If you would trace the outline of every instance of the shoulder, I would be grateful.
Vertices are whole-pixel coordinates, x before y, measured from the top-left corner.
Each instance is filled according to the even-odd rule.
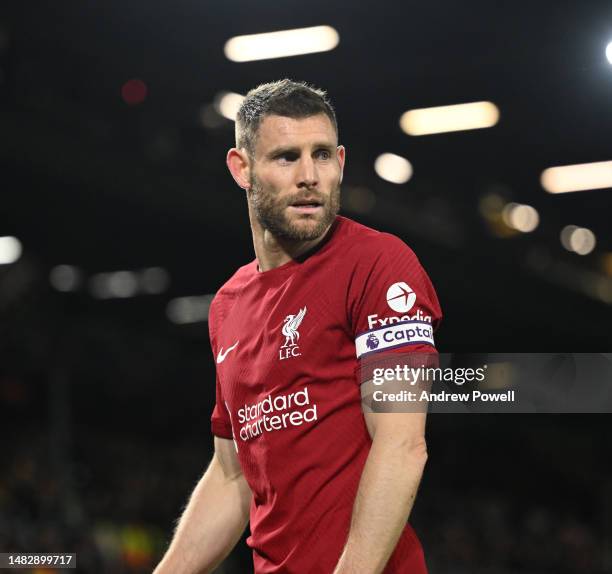
[[[348,257],[360,262],[371,263],[380,259],[403,257],[416,259],[414,252],[402,239],[393,234],[376,230],[347,218],[341,217],[341,242],[343,251]]]
[[[221,287],[217,292],[217,296],[229,296],[241,290],[248,281],[257,273],[256,264],[256,260],[252,260],[251,262],[238,268],[235,272]]]
[[[222,286],[215,295],[210,305],[209,312],[209,324],[211,329],[218,320],[223,318],[231,308],[233,304],[246,284],[253,276],[256,271],[256,261],[254,260],[249,263],[239,268]]]

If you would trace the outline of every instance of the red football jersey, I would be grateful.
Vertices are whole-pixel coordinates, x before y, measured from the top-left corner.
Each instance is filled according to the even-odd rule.
[[[324,241],[307,258],[259,273],[256,260],[238,270],[216,295],[210,307],[209,325],[212,348],[217,363],[216,404],[212,417],[212,432],[219,437],[234,439],[243,473],[253,493],[250,515],[251,535],[247,541],[253,552],[255,573],[331,574],[345,545],[359,481],[371,444],[361,405],[358,371],[361,359],[371,353],[406,351],[434,352],[432,333],[442,316],[438,300],[430,281],[413,252],[397,237],[371,229],[338,215]],[[420,542],[408,523],[384,572],[419,574],[427,572]]]

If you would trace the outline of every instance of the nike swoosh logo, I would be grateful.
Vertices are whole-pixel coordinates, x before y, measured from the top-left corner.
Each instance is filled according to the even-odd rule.
[[[228,348],[227,348],[225,352],[224,353],[223,348],[222,346],[216,358],[217,364],[218,364],[222,363],[225,359],[229,352],[230,352],[235,349],[239,342],[238,340],[235,344]]]

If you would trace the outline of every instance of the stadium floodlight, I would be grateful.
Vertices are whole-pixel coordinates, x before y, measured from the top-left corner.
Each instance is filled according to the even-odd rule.
[[[500,113],[498,108],[494,103],[486,101],[435,107],[415,109],[407,111],[400,117],[400,127],[407,135],[416,136],[488,128],[495,126],[499,122]]]
[[[560,235],[561,243],[566,250],[576,253],[579,255],[586,255],[592,252],[596,245],[596,238],[594,233],[589,229],[572,225],[568,225],[563,228]]]
[[[76,266],[62,264],[54,267],[50,272],[50,277],[49,277],[51,285],[58,291],[63,292],[68,292],[77,290],[79,288],[81,281],[81,272]]]
[[[244,98],[244,96],[240,94],[231,92],[222,92],[216,96],[214,104],[215,109],[220,115],[232,121],[235,121],[236,116]]]
[[[12,236],[0,237],[0,265],[13,263],[18,260],[22,252],[21,242],[16,238]]]
[[[412,177],[413,171],[412,166],[408,160],[398,155],[391,153],[382,153],[375,161],[374,167],[377,174],[384,180],[397,184],[401,184],[406,183]]]
[[[175,298],[168,302],[166,309],[166,314],[169,320],[176,324],[186,324],[207,321],[209,312],[210,305],[214,296],[213,294],[199,296],[190,296]]]
[[[119,271],[108,274],[107,284],[110,295],[117,298],[126,298],[134,296],[136,294],[138,286],[136,273],[129,271]]]
[[[243,62],[286,57],[328,51],[333,49],[339,44],[339,33],[331,26],[316,26],[311,27],[278,31],[266,33],[238,36],[230,39],[225,43],[224,52],[229,60],[236,62]]]
[[[527,233],[534,231],[538,227],[540,219],[537,210],[531,206],[523,204],[513,203],[509,203],[502,209],[502,217],[505,223],[510,227],[520,232]]]
[[[548,192],[553,194],[609,188],[612,188],[612,161],[599,162],[562,166],[549,168],[544,170],[541,175],[541,183],[543,188]]]
[[[130,271],[118,271],[114,272],[99,273],[90,278],[90,289],[93,296],[98,299],[121,298],[128,298],[133,296],[137,293],[138,287],[137,277],[135,273]]]
[[[606,56],[610,64],[612,64],[612,42],[609,42],[606,48]]]

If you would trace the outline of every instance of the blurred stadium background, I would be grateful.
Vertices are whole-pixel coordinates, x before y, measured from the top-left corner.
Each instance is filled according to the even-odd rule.
[[[0,551],[78,552],[78,572],[149,573],[166,546],[176,518],[212,453],[209,419],[213,403],[214,367],[208,344],[206,316],[211,296],[236,268],[253,258],[245,201],[227,173],[223,158],[233,142],[232,110],[248,88],[282,77],[305,80],[327,89],[338,110],[341,141],[348,149],[343,191],[343,214],[400,236],[417,252],[435,284],[446,317],[436,339],[443,352],[609,352],[612,292],[611,195],[612,125],[612,6],[610,2],[365,1],[360,3],[232,0],[225,2],[69,2],[4,2],[0,12]],[[433,574],[612,573],[612,487],[608,419],[605,415],[533,415],[440,415],[430,418],[428,434],[430,458],[413,517]],[[320,26],[310,38],[281,38],[283,47],[310,46],[314,53],[246,61],[237,36]],[[228,573],[250,572],[250,557],[243,543],[219,571]],[[423,116],[406,111],[475,102],[485,105]],[[423,125],[445,133],[417,136]],[[584,167],[544,172],[550,168],[578,164]]]

